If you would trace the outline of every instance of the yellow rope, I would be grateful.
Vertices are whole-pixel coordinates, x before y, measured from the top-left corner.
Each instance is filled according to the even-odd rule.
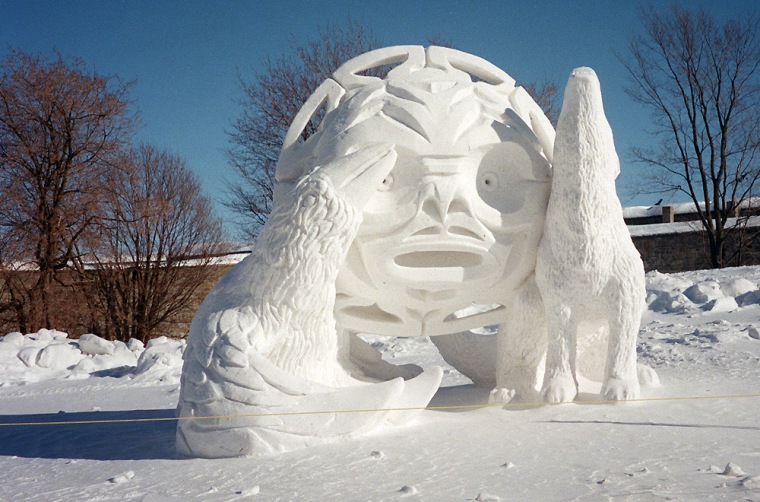
[[[142,418],[59,421],[0,423],[0,427],[54,425],[74,425],[131,423],[194,420],[226,419],[260,417],[354,413],[384,412],[397,411],[417,411],[428,410],[432,411],[462,409],[474,409],[496,407],[528,407],[550,405],[573,404],[596,404],[625,403],[664,401],[676,401],[722,399],[758,398],[760,394],[697,396],[675,397],[658,397],[644,398],[622,401],[601,399],[595,400],[583,400],[570,403],[550,402],[499,403],[487,404],[459,405],[366,409],[314,411],[299,411],[275,413],[261,413],[203,416]]]

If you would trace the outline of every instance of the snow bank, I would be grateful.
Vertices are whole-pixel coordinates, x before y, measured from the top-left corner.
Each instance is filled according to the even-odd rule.
[[[0,386],[20,385],[54,379],[86,379],[92,377],[118,376],[159,383],[178,383],[181,369],[181,355],[185,345],[184,340],[174,340],[163,337],[151,341],[146,349],[140,341],[132,339],[127,343],[107,340],[92,334],[86,334],[77,339],[69,339],[67,333],[54,330],[43,329],[35,333],[25,334],[13,332],[0,338],[0,367],[3,371]]]
[[[92,334],[83,335],[77,339],[68,338],[67,333],[55,330],[43,329],[35,333],[25,334],[14,332],[0,337],[0,386],[9,386],[49,380],[82,379],[97,377],[129,378],[143,383],[174,384],[179,382],[185,341],[161,337],[149,341],[147,346],[133,338],[126,343],[106,340]],[[676,274],[664,274],[654,271],[647,273],[647,303],[649,311],[656,313],[707,316],[740,311],[760,305],[760,267],[744,267],[725,271],[699,271]],[[383,353],[396,364],[422,364],[437,357],[437,351],[427,338],[394,338],[365,335],[374,348]],[[741,333],[749,339],[760,339],[760,325],[749,327]],[[451,369],[446,369],[452,383],[461,384],[468,380]],[[486,329],[483,334],[492,333]]]
[[[712,278],[711,275],[716,275],[715,271],[699,271],[680,274],[664,274],[655,271],[647,273],[647,302],[649,310],[654,312],[671,313],[684,313],[697,314],[701,311],[705,313],[723,313],[732,312],[742,307],[760,304],[760,290],[758,289],[757,278],[753,281],[745,277],[736,277]]]

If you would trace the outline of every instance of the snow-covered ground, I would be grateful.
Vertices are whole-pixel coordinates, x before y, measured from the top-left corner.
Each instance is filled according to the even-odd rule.
[[[475,388],[449,367],[432,407],[448,407],[426,410],[415,424],[360,439],[270,457],[217,460],[176,459],[173,452],[176,406],[183,342],[161,338],[147,345],[105,342],[92,336],[72,341],[60,332],[44,330],[32,335],[8,334],[0,343],[0,501],[145,500],[435,500],[760,500],[760,267],[665,275],[648,273],[649,304],[638,341],[640,361],[655,368],[663,385],[644,388],[642,402],[620,404],[600,403],[596,395],[584,392],[576,404],[469,408],[487,402],[487,390]],[[443,364],[428,339],[400,338],[374,342],[394,363]]]

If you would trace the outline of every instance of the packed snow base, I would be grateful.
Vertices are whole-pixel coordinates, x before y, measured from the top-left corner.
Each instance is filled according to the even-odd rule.
[[[70,501],[75,500],[362,500],[595,500],[611,498],[631,500],[760,500],[760,397],[729,397],[760,394],[760,266],[665,275],[654,272],[647,275],[648,304],[638,342],[638,359],[656,369],[663,385],[642,388],[644,402],[596,405],[595,389],[583,389],[575,404],[427,410],[413,424],[377,435],[259,459],[181,460],[174,456],[175,411],[183,342],[159,338],[141,349],[140,344],[69,339],[57,331],[5,336],[0,343],[0,423],[123,420],[127,422],[0,427],[0,500]],[[424,367],[443,364],[432,344],[425,338],[373,338],[369,340],[393,364],[421,363]],[[489,390],[477,388],[453,369],[447,366],[442,387],[433,399],[432,406],[483,405]],[[148,418],[157,422],[127,421]]]

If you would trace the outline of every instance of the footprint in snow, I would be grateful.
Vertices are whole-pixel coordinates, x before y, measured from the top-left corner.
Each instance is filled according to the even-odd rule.
[[[115,484],[123,483],[134,478],[135,474],[134,471],[127,471],[121,474],[120,474],[108,479],[108,482]]]
[[[483,492],[478,494],[478,495],[475,499],[474,498],[475,502],[499,502],[503,499],[497,496]]]
[[[253,486],[253,487],[241,490],[236,491],[235,494],[237,495],[241,495],[245,497],[251,496],[259,494],[261,488],[257,485]]]
[[[411,486],[406,485],[401,487],[398,491],[398,493],[400,493],[402,497],[406,497],[415,495],[419,492],[418,491],[415,486]]]
[[[646,467],[641,468],[643,469],[627,471],[626,470],[625,474],[630,477],[633,477],[650,473],[651,471]]]

